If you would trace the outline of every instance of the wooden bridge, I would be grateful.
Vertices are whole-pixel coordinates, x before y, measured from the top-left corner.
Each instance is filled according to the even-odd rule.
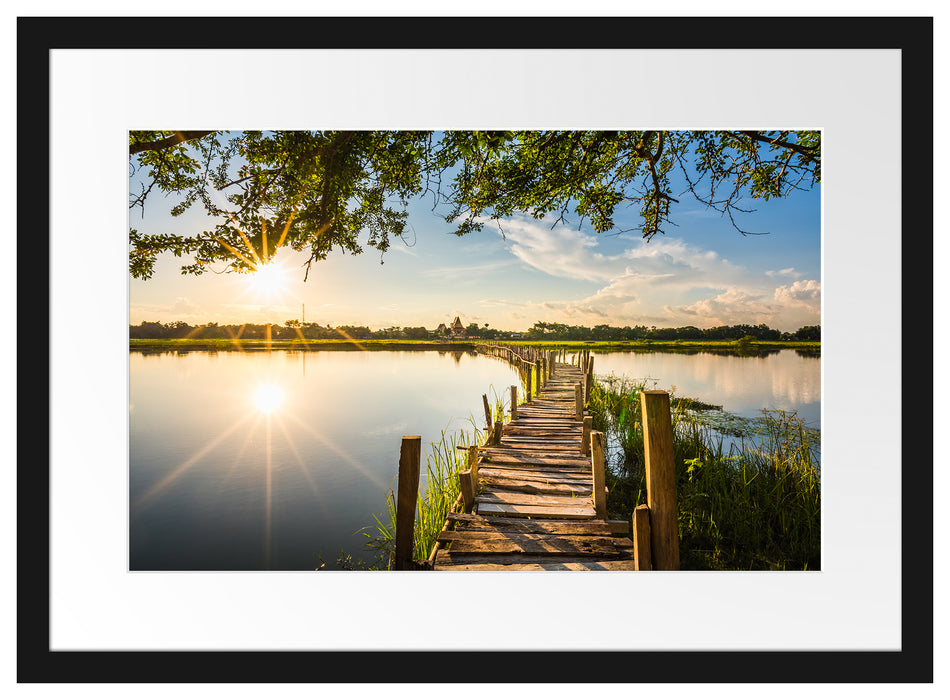
[[[426,562],[409,562],[411,525],[400,526],[397,512],[396,569],[419,568],[441,571],[516,570],[563,570],[594,571],[678,568],[678,555],[654,563],[652,539],[663,549],[670,535],[662,528],[651,534],[649,506],[640,506],[631,520],[607,520],[603,434],[591,430],[591,417],[584,412],[593,379],[592,358],[585,352],[569,358],[563,353],[497,345],[479,345],[477,351],[501,357],[518,367],[525,381],[524,402],[518,402],[517,387],[512,386],[508,422],[492,416],[487,397],[483,395],[488,435],[483,445],[468,447],[468,468],[459,473],[460,494]],[[418,480],[408,479],[403,493],[403,460],[411,474],[412,447],[406,456],[401,457],[397,510],[414,511]],[[663,392],[643,392],[666,400],[666,419],[669,426],[668,396]],[[658,513],[670,504],[651,503]]]

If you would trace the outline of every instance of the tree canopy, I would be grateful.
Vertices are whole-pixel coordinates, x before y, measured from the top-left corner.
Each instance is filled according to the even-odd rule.
[[[664,232],[681,197],[689,196],[729,217],[737,231],[744,232],[733,217],[744,197],[767,200],[820,184],[820,132],[810,131],[134,131],[129,134],[130,210],[144,209],[156,192],[175,201],[170,213],[177,217],[199,202],[209,217],[209,230],[189,232],[144,232],[130,226],[130,271],[134,278],[150,279],[159,253],[170,253],[191,260],[181,268],[183,274],[200,274],[214,262],[236,272],[249,272],[268,262],[281,246],[309,252],[307,270],[336,248],[350,254],[362,253],[364,245],[384,252],[407,231],[409,200],[424,193],[432,196],[434,207],[447,206],[445,217],[459,236],[518,213],[565,222],[573,214],[600,233],[619,230],[614,220],[620,206],[638,209],[637,229],[647,241]],[[685,190],[674,191],[672,182],[686,182]]]

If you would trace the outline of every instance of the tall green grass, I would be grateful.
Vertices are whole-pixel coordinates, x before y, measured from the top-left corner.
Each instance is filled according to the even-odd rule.
[[[739,441],[731,440],[727,448],[724,434],[703,418],[704,410],[714,408],[677,395],[670,389],[680,542],[681,569],[756,570],[803,570],[820,568],[820,478],[819,437],[792,412],[766,411],[759,420],[746,422],[750,427]],[[647,389],[646,382],[611,376],[599,379],[592,389],[588,409],[594,419],[594,429],[605,433],[608,451],[607,460],[608,517],[628,520],[636,506],[646,502],[646,492],[640,391]]]
[[[424,560],[428,558],[444,525],[446,517],[458,500],[460,492],[458,472],[468,468],[468,457],[467,446],[482,445],[488,433],[479,427],[476,419],[470,416],[471,429],[460,429],[450,433],[448,426],[444,428],[438,441],[430,443],[426,459],[426,477],[417,497],[413,547],[413,560]],[[395,551],[395,537],[397,517],[395,490],[397,485],[395,478],[387,496],[387,510],[385,514],[373,516],[376,524],[374,532],[364,532],[368,539],[367,547],[374,552],[375,564],[365,568],[378,569],[391,569]],[[505,391],[500,397],[492,386],[487,394],[493,423],[497,420],[508,421],[510,414],[510,408],[505,401]]]

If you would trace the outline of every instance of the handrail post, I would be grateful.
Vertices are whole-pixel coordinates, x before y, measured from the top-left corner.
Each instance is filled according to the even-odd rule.
[[[511,420],[513,421],[517,419],[517,387],[513,384],[510,388],[510,399],[511,409],[510,407]]]
[[[590,356],[587,361],[587,366],[585,376],[585,402],[589,401],[591,388],[593,381],[593,368],[594,358]]]
[[[574,385],[575,401],[575,415],[577,420],[583,420],[584,406],[583,394],[581,384],[577,383]]]
[[[475,486],[472,469],[466,469],[458,472],[461,493],[463,498],[464,509],[466,513],[470,513],[474,507],[475,497]]]
[[[472,471],[474,482],[477,486],[477,475],[478,453],[478,445],[472,445],[467,448],[467,468]]]
[[[650,512],[651,545],[654,570],[679,570],[678,512],[676,498],[675,467],[669,393],[659,390],[641,391],[641,401],[646,474],[647,502]]]
[[[410,570],[414,544],[414,529],[419,480],[421,456],[421,436],[403,436],[401,445],[398,475],[394,566],[395,570]]]
[[[594,508],[598,518],[606,519],[605,463],[603,432],[595,431],[590,434],[592,465],[592,475],[593,487],[592,491]]]
[[[490,433],[492,426],[492,418],[491,411],[488,399],[486,394],[483,394],[483,404],[486,420],[486,431]]]
[[[634,543],[635,570],[652,570],[652,566],[650,522],[650,513],[648,505],[640,505],[635,508],[632,518],[632,539]]]
[[[582,452],[586,455],[590,455],[590,439],[592,427],[592,416],[584,416],[583,420],[582,437]]]

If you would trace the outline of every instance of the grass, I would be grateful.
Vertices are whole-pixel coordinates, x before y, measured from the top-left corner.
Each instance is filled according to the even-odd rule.
[[[460,492],[458,472],[468,468],[467,446],[482,444],[488,433],[479,428],[475,418],[471,417],[472,431],[463,429],[453,432],[443,428],[439,442],[430,443],[430,450],[426,457],[426,478],[417,498],[413,546],[413,559],[418,561],[428,559],[448,514],[457,504]],[[375,554],[375,563],[369,567],[353,564],[351,557],[341,553],[340,562],[347,568],[391,569],[395,552],[395,539],[397,516],[395,490],[397,485],[395,479],[387,497],[387,512],[381,516],[373,515],[376,522],[375,532],[364,532],[368,539],[367,545]],[[489,407],[492,413],[492,423],[496,420],[506,420],[509,414],[504,395],[500,396],[490,387]]]
[[[715,407],[677,396],[670,390],[676,473],[681,570],[808,570],[820,568],[820,476],[819,437],[816,431],[806,428],[794,412],[765,412],[759,420],[729,421],[731,434],[741,439],[726,441],[726,434],[704,416],[707,412],[722,413]],[[646,502],[644,453],[639,394],[646,384],[612,376],[599,380],[591,390],[589,410],[594,419],[594,429],[605,432],[607,445],[608,514],[612,518],[629,520],[635,507]]]

